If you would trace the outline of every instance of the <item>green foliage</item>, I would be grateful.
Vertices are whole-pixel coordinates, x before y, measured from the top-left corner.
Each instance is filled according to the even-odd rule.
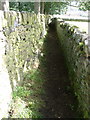
[[[84,114],[84,118],[88,118],[89,115],[87,111],[85,111]]]
[[[10,2],[9,6],[10,4],[10,10],[19,11],[24,11],[33,12],[34,10],[34,3],[32,2]]]
[[[67,10],[67,8],[71,1],[70,0],[66,2],[45,2],[44,5],[45,9],[44,7],[44,12],[47,14],[58,14],[65,13]],[[9,6],[10,4],[10,10],[19,11],[23,11],[34,12],[34,2],[10,2]],[[81,2],[80,0],[79,9],[84,11],[89,10],[90,10],[90,1],[83,1]]]
[[[90,10],[90,1],[86,1],[88,2],[80,2],[80,5],[79,3],[80,8],[79,9],[84,11],[89,10]]]
[[[45,4],[44,8],[45,6],[44,10],[46,14],[62,14],[60,13],[66,12],[67,8],[67,3],[65,2],[45,2]],[[10,2],[10,10],[21,11],[35,12],[34,11],[34,3],[32,2]]]
[[[48,14],[60,14],[66,12],[67,8],[67,3],[65,2],[48,2],[46,3],[45,4],[45,13]]]
[[[13,93],[13,101],[14,101],[12,105],[13,107],[14,105],[14,111],[15,111],[12,116],[13,119],[15,117],[20,118],[42,118],[42,116],[39,111],[40,106],[43,106],[44,104],[41,100],[39,96],[40,94],[44,94],[44,93],[41,86],[42,86],[42,85],[44,81],[42,78],[40,70],[34,70],[30,71],[26,73],[25,72],[23,84],[20,86],[16,87],[16,88]]]
[[[16,99],[17,97],[24,98],[26,96],[27,97],[30,93],[26,88],[25,86],[21,87],[23,86],[20,86],[16,87],[16,88],[13,92],[13,98]]]

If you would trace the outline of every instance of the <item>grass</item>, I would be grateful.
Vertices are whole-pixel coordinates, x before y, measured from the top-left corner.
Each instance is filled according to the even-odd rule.
[[[40,107],[44,106],[44,104],[41,99],[40,96],[40,95],[45,93],[42,87],[44,80],[43,80],[41,72],[39,68],[36,71],[35,69],[24,74],[24,80],[22,85],[17,87],[16,88],[13,93],[12,95],[13,97],[13,101],[12,101],[10,113],[11,113],[11,118],[41,118],[43,117],[40,112],[40,110],[39,112]]]

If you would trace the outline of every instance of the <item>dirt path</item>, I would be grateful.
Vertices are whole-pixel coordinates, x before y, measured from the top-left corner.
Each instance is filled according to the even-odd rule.
[[[45,69],[43,73],[45,78],[46,83],[45,81],[44,87],[46,94],[46,95],[41,98],[45,101],[45,106],[41,109],[42,113],[45,117],[46,118],[73,118],[77,117],[77,114],[74,106],[76,102],[76,100],[74,96],[68,89],[70,87],[70,83],[68,77],[67,71],[64,60],[62,51],[60,49],[58,45],[58,39],[56,34],[54,30],[49,30],[48,33],[47,37],[44,44],[45,58],[45,66],[44,64]]]
[[[16,101],[13,106],[14,106],[14,108],[12,107],[9,113],[10,113],[10,117],[15,118],[22,116],[22,117],[27,116],[27,115],[31,117],[32,116],[38,118],[40,117],[43,120],[43,118],[47,118],[49,120],[48,118],[76,118],[78,116],[76,110],[76,99],[74,96],[71,92],[72,91],[70,88],[70,82],[68,76],[67,70],[66,68],[62,50],[59,47],[58,43],[58,39],[54,29],[52,31],[52,29],[48,31],[48,34],[44,42],[43,49],[44,55],[41,60],[41,64],[40,65],[36,71],[32,73],[31,77],[27,78],[26,79],[25,83],[22,85],[29,91],[30,89],[30,94],[25,96],[25,91],[24,94],[24,96],[20,98],[17,93],[17,95],[20,99],[14,100]],[[23,93],[20,89],[19,93]],[[29,113],[25,111],[30,110]],[[23,108],[23,106],[25,102],[25,106]],[[22,114],[21,116],[21,112],[22,110]],[[11,112],[14,111],[13,113]],[[45,94],[44,92],[45,90]],[[27,74],[28,76],[28,73]],[[31,84],[28,84],[29,83]],[[21,102],[22,101],[24,102]]]

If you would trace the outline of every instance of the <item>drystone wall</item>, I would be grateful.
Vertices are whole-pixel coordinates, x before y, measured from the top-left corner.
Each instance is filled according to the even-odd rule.
[[[12,98],[11,94],[14,89],[16,85],[22,84],[22,81],[24,81],[24,73],[33,69],[37,69],[39,65],[39,56],[41,55],[41,51],[43,43],[43,39],[45,34],[45,23],[46,21],[46,25],[51,18],[52,17],[41,15],[40,17],[34,14],[32,14],[28,12],[13,12],[15,11],[6,12],[0,11],[0,118],[7,117],[8,117],[8,114],[9,104]],[[79,111],[81,111],[84,117],[87,118],[90,114],[90,92],[89,94],[90,88],[90,84],[89,80],[90,78],[90,74],[89,70],[90,66],[89,55],[90,55],[89,50],[90,49],[89,44],[89,36],[87,39],[87,35],[76,30],[74,25],[73,27],[65,23],[60,21],[56,21],[56,27],[58,36],[60,40],[60,47],[62,47],[66,61],[67,67],[68,69],[71,82],[74,89],[75,95],[77,96],[79,103]]]
[[[7,117],[8,117],[8,107],[10,102],[12,98],[12,92],[17,85],[22,84],[22,81],[24,81],[24,73],[33,69],[37,69],[37,68],[39,65],[39,56],[41,55],[41,51],[43,43],[43,39],[46,33],[45,30],[45,21],[47,24],[48,20],[48,17],[44,18],[46,17],[43,15],[37,16],[39,15],[32,14],[28,12],[18,12],[12,11],[8,12],[0,11],[0,118]],[[3,106],[6,105],[5,107]],[[4,91],[6,92],[3,92]]]
[[[84,118],[86,118],[90,117],[90,58],[89,60],[90,54],[90,40],[89,36],[85,33],[81,33],[76,26],[72,26],[68,24],[63,21],[58,19],[57,21],[56,19],[56,28],[59,39],[60,47],[62,48],[64,55],[66,63],[68,70],[69,76],[71,83],[73,89],[74,87],[74,92],[77,97],[77,98],[79,102],[79,106],[78,111],[80,111],[80,112]]]

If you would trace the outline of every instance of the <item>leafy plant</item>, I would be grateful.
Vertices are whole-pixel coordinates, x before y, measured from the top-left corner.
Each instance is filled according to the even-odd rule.
[[[24,87],[20,86],[19,86],[17,87],[16,88],[13,93],[13,97],[14,99],[18,97],[22,98],[26,96],[29,96],[30,94],[30,90],[29,92],[25,86]]]
[[[44,81],[42,78],[40,70],[36,70],[34,69],[30,71],[28,71],[28,72],[24,74],[24,78],[23,85],[21,86],[16,87],[16,88],[13,93],[13,102],[12,106],[14,106],[14,111],[15,111],[12,116],[12,118],[16,117],[21,118],[42,118],[42,116],[40,112],[39,113],[39,108],[45,104],[41,101],[41,100],[39,96],[40,94],[44,94],[44,91],[41,86],[42,86],[42,85]]]

